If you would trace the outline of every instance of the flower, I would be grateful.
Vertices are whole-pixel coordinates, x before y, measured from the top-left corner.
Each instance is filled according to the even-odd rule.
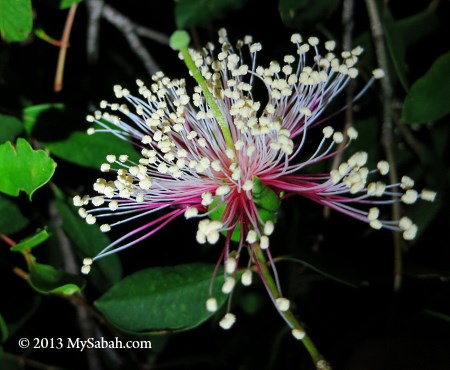
[[[160,72],[152,77],[153,82],[148,88],[138,79],[138,97],[118,85],[114,87],[116,97],[126,102],[122,103],[100,102],[101,109],[109,109],[111,113],[98,111],[87,117],[87,121],[98,124],[89,133],[105,131],[131,142],[140,149],[141,157],[136,163],[124,155],[108,155],[100,171],[114,175],[112,180],[99,178],[94,185],[97,196],[76,196],[73,201],[88,224],[93,224],[107,216],[120,217],[118,222],[101,224],[100,229],[105,232],[119,224],[144,220],[143,224],[115,241],[96,256],[85,260],[83,272],[88,273],[93,261],[126,248],[152,235],[182,214],[187,219],[199,219],[196,237],[199,244],[216,244],[224,234],[224,250],[220,262],[224,262],[226,278],[222,290],[226,295],[232,292],[236,283],[236,274],[242,249],[247,248],[259,272],[263,275],[254,251],[256,244],[271,262],[269,238],[274,230],[280,201],[293,195],[301,195],[327,207],[369,224],[374,229],[387,229],[402,232],[405,240],[413,239],[418,229],[410,219],[390,220],[381,217],[380,207],[399,201],[412,205],[418,198],[432,201],[436,194],[428,190],[417,193],[412,179],[404,176],[399,184],[389,184],[386,179],[390,165],[385,161],[378,162],[376,170],[367,168],[367,152],[357,152],[331,172],[312,174],[303,171],[307,166],[332,158],[339,150],[337,146],[345,141],[346,146],[359,135],[352,126],[346,133],[336,131],[330,126],[323,127],[321,140],[312,149],[307,139],[310,129],[323,124],[324,119],[318,120],[327,106],[359,72],[355,66],[362,51],[359,47],[341,53],[340,57],[333,53],[335,42],[324,42],[325,55],[320,55],[318,38],[312,36],[304,42],[298,33],[291,38],[298,56],[286,55],[281,63],[274,61],[266,68],[257,65],[257,55],[263,46],[248,36],[232,47],[223,29],[219,33],[219,51],[210,42],[201,52],[184,50],[181,54],[199,84],[193,88],[193,94],[188,94],[187,81],[170,79]],[[267,91],[268,103],[264,106],[254,98],[253,87],[256,81],[262,81]],[[289,310],[289,300],[271,295],[279,312]],[[233,325],[236,316],[228,312],[219,325],[227,329]],[[242,284],[249,285],[252,281],[252,273],[248,268],[241,276]],[[205,307],[212,312],[218,309],[215,297],[209,297]],[[362,92],[384,74],[377,69]],[[303,338],[304,332],[299,328],[292,328],[295,338]],[[85,206],[91,203],[94,207],[87,210]]]

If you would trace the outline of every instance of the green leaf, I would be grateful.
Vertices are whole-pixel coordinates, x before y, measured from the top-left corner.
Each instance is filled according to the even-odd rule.
[[[439,18],[436,13],[432,11],[427,8],[423,11],[412,16],[405,18],[396,21],[396,27],[399,34],[405,46],[406,47],[411,46],[425,37],[429,35],[437,29],[439,22]]]
[[[183,29],[211,21],[213,19],[220,18],[224,12],[235,9],[239,9],[244,4],[246,0],[180,0],[175,3],[175,16],[176,24],[179,29]]]
[[[279,5],[279,11],[284,24],[290,27],[301,29],[306,29],[321,21],[325,20],[327,18],[337,9],[341,2],[341,0],[323,0],[319,1],[315,0],[280,0]]]
[[[20,252],[24,252],[33,248],[41,244],[49,238],[52,235],[47,232],[47,230],[42,230],[38,231],[33,235],[21,241],[14,246],[10,248],[11,251]]]
[[[450,112],[450,104],[447,102],[450,95],[450,52],[447,52],[436,60],[427,72],[413,84],[404,102],[402,115],[405,122],[410,123],[425,123],[436,120],[444,116]]]
[[[22,41],[26,39],[32,30],[32,11],[31,0],[0,0],[0,36],[9,42],[18,41]]]
[[[56,269],[52,266],[38,263],[34,263],[30,268],[29,281],[31,286],[37,291],[44,294],[55,293],[59,293],[67,295],[71,295],[79,292],[85,287],[85,279],[80,276],[66,273]]]
[[[65,9],[70,7],[71,5],[79,3],[83,1],[84,0],[41,0],[41,2],[45,2],[46,4],[55,8],[61,9]]]
[[[0,315],[0,343],[4,343],[7,339],[9,335],[9,331],[6,323],[3,318],[1,314]]]
[[[10,142],[0,145],[0,191],[9,195],[18,196],[21,190],[25,191],[29,196],[30,200],[34,192],[48,182],[53,175],[55,170],[56,164],[43,150],[33,150],[30,145],[26,140],[19,138],[15,149]]]
[[[123,330],[133,332],[149,332],[168,330],[172,331],[185,330],[198,326],[214,314],[206,310],[205,303],[209,296],[208,290],[214,269],[214,265],[196,263],[167,267],[157,267],[145,269],[128,276],[110,289],[100,299],[95,302],[95,306],[102,312],[111,323]],[[213,285],[213,295],[217,300],[218,306],[222,305],[228,297],[220,291],[224,281],[223,273],[220,269]]]
[[[385,7],[383,14],[383,26],[385,34],[387,44],[391,59],[393,63],[397,76],[403,87],[408,92],[408,84],[406,76],[407,66],[406,61],[406,52],[404,43],[400,36],[400,34],[398,30],[398,26],[387,7]]]
[[[63,222],[62,227],[68,236],[81,253],[81,258],[94,256],[100,251],[110,244],[109,238],[99,229],[97,225],[88,225],[76,212],[74,208],[69,206],[63,199],[57,197],[56,202],[56,206]],[[98,284],[99,288],[109,287],[110,285],[114,284],[120,280],[122,273],[120,261],[117,255],[111,255],[106,258],[97,261],[90,274],[94,283]]]
[[[71,134],[68,139],[54,142],[42,142],[48,148],[52,154],[67,161],[84,167],[99,168],[105,161],[106,156],[110,154],[120,155],[124,154],[128,155],[131,160],[135,161],[139,161],[139,156],[132,144],[120,139],[109,133],[100,132],[93,135],[89,135],[85,132],[76,131]]]
[[[84,0],[59,0],[59,7],[60,9],[64,9],[68,8],[74,4],[80,3],[80,2]]]
[[[28,135],[31,135],[36,124],[43,114],[53,110],[60,111],[64,111],[65,106],[61,103],[57,103],[53,104],[43,104],[31,106],[24,108],[22,112],[23,115],[24,127]]]
[[[23,125],[20,120],[15,117],[6,115],[0,114],[0,142],[2,143],[9,140],[13,140],[21,133],[23,129]]]
[[[0,215],[2,215],[0,218],[0,232],[7,235],[16,233],[28,225],[28,219],[23,216],[18,206],[13,202],[4,196],[0,195]]]

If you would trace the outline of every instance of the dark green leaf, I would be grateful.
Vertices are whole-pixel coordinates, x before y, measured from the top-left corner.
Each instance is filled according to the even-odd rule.
[[[421,12],[410,17],[404,18],[396,21],[396,28],[406,48],[411,45],[412,45],[430,34],[438,28],[439,19],[436,14],[428,9],[426,9]]]
[[[0,195],[0,215],[2,215],[0,218],[0,232],[7,235],[15,233],[26,227],[28,223],[28,219],[23,216],[18,206],[13,202],[4,196]]]
[[[178,29],[184,29],[190,27],[199,25],[203,23],[211,21],[213,19],[220,18],[222,14],[227,11],[240,8],[246,0],[180,0],[175,3],[175,18]]]
[[[29,196],[30,200],[34,192],[49,181],[55,171],[56,163],[42,150],[33,150],[30,145],[26,140],[19,138],[15,149],[10,142],[0,145],[0,191],[13,196],[18,196],[21,190],[25,191]]]
[[[397,76],[403,87],[407,92],[408,88],[408,84],[406,76],[407,68],[406,62],[405,60],[406,56],[406,52],[404,44],[402,39],[401,39],[397,24],[393,18],[388,8],[386,7],[383,13],[383,26],[385,34],[387,44],[391,59],[393,63]]]
[[[69,206],[64,200],[57,198],[56,202],[56,206],[63,222],[62,227],[71,240],[81,253],[81,258],[94,256],[100,251],[110,244],[109,238],[99,229],[97,225],[88,225],[76,212],[74,208]],[[112,255],[96,262],[90,273],[94,283],[98,283],[98,288],[104,288],[105,285],[109,286],[119,281],[122,273],[121,265],[117,255]]]
[[[120,139],[109,133],[95,133],[93,136],[86,133],[77,131],[72,133],[67,140],[41,143],[48,148],[52,154],[67,161],[84,167],[99,168],[105,161],[106,156],[110,154],[120,155],[124,154],[128,155],[131,160],[138,161],[139,157],[138,153],[130,143]]]
[[[23,130],[23,124],[16,117],[0,114],[0,143],[10,140],[11,141],[15,139]]]
[[[158,267],[145,269],[128,276],[105,293],[100,299],[95,302],[96,307],[103,313],[110,322],[123,330],[133,332],[150,332],[168,330],[186,330],[197,326],[213,315],[206,310],[205,303],[209,296],[208,290],[214,269],[214,265],[197,263],[167,267]],[[227,296],[221,292],[221,287],[224,281],[223,272],[219,271],[213,285],[213,295],[217,300],[219,307],[225,302]]]
[[[23,109],[22,113],[23,113],[24,128],[28,135],[31,135],[35,126],[39,119],[41,115],[51,110],[64,111],[64,104],[57,103],[55,104],[43,104],[32,106],[27,107]]]
[[[32,30],[32,11],[31,0],[0,0],[0,36],[9,42],[18,41],[22,41],[26,39]]]
[[[413,84],[404,102],[402,115],[405,122],[410,123],[425,123],[439,119],[450,112],[450,104],[447,102],[450,95],[450,51],[438,58],[427,72]]]
[[[315,0],[280,0],[279,5],[279,11],[284,24],[290,27],[301,29],[305,29],[312,26],[317,23],[326,19],[337,9],[341,2],[341,0],[323,0],[319,1]]]
[[[9,335],[9,331],[6,323],[3,318],[1,314],[0,315],[0,343],[4,343],[7,339]]]
[[[78,275],[70,274],[60,271],[49,265],[37,263],[34,263],[30,268],[29,281],[31,286],[37,291],[44,294],[53,293],[59,293],[67,295],[71,295],[79,292],[85,287],[85,279]]]
[[[38,231],[33,235],[21,241],[14,246],[10,248],[11,251],[22,252],[29,250],[41,244],[48,239],[51,235],[45,230],[41,230],[39,231]]]

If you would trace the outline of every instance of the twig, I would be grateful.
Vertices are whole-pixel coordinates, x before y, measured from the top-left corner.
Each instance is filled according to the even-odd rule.
[[[375,49],[378,63],[385,73],[385,77],[381,80],[382,94],[383,113],[382,136],[382,144],[385,150],[386,158],[390,165],[390,182],[395,184],[399,182],[396,168],[394,152],[392,148],[393,144],[392,102],[393,93],[389,71],[388,59],[384,37],[384,33],[377,5],[375,0],[366,0],[366,5],[368,12]],[[402,241],[399,233],[393,233],[394,247],[394,291],[398,291],[401,287],[402,271]],[[394,202],[392,206],[392,211],[393,219],[397,220],[400,219],[400,203]],[[393,189],[394,193],[397,190]]]
[[[87,58],[89,63],[94,63],[98,60],[99,50],[99,37],[100,23],[104,1],[102,0],[87,0],[86,4],[88,15],[88,20],[87,33],[86,44]]]
[[[104,4],[102,11],[102,16],[108,21],[119,29],[127,40],[130,47],[133,51],[143,63],[149,75],[154,74],[161,69],[142,43],[138,35],[140,35],[151,38],[156,41],[168,44],[168,37],[157,32],[136,24],[129,18],[119,12],[107,4]]]
[[[1,239],[7,244],[11,247],[15,245],[17,243],[4,234],[0,233],[0,239]]]
[[[77,2],[70,7],[69,12],[67,16],[62,38],[60,50],[58,58],[57,67],[54,85],[54,91],[59,93],[62,89],[63,83],[64,68],[66,56],[71,31],[75,15],[78,6]]]
[[[63,258],[65,270],[69,273],[75,274],[79,273],[79,268],[74,255],[71,244],[61,227],[62,221],[56,208],[55,202],[51,201],[49,207],[49,213],[55,229],[55,235],[58,241]],[[77,319],[81,334],[81,337],[85,340],[94,337],[94,332],[95,324],[88,312],[88,310],[85,305],[78,304],[79,301],[75,301],[72,299],[68,300],[73,304],[77,314]],[[98,355],[98,351],[93,350],[91,351],[86,351],[86,358],[89,370],[96,370],[101,368],[100,360]],[[79,293],[80,297],[84,300],[84,294]]]

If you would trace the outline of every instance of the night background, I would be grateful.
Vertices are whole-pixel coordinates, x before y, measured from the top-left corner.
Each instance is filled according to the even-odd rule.
[[[296,51],[289,39],[293,32],[336,41],[338,51],[359,45],[365,49],[356,67],[361,74],[329,105],[322,119],[341,109],[367,84],[372,70],[381,66],[377,46],[384,45],[389,85],[378,80],[360,99],[326,122],[338,130],[351,122],[360,135],[344,152],[343,160],[361,149],[369,153],[369,167],[375,167],[378,161],[387,159],[399,178],[405,174],[416,180],[416,187],[437,191],[436,201],[384,207],[383,212],[408,216],[420,227],[414,241],[405,241],[387,230],[375,230],[361,222],[324,208],[306,198],[292,197],[282,202],[271,246],[285,296],[291,300],[291,308],[323,356],[335,370],[450,370],[450,210],[449,201],[450,73],[450,3],[446,0],[387,1],[367,0],[181,0],[175,1],[59,0],[0,0],[0,285],[3,291],[0,301],[0,370],[33,369],[145,370],[156,369],[316,369],[302,343],[294,339],[274,307],[256,273],[251,287],[236,286],[230,304],[237,321],[229,331],[222,330],[218,324],[226,309],[226,303],[217,313],[201,312],[181,330],[166,330],[159,326],[134,331],[142,319],[132,308],[147,304],[149,315],[156,323],[159,316],[177,317],[177,311],[154,303],[152,296],[142,301],[130,299],[129,309],[119,312],[137,326],[120,327],[95,302],[127,276],[156,267],[178,272],[179,267],[195,270],[210,267],[202,284],[206,290],[214,267],[222,251],[223,236],[215,245],[200,245],[195,241],[196,222],[179,217],[140,244],[101,260],[86,277],[79,272],[84,257],[91,256],[130,230],[130,225],[116,228],[105,236],[96,225],[87,225],[77,214],[71,200],[74,195],[90,193],[106,155],[129,153],[134,148],[108,134],[86,135],[86,116],[97,109],[101,100],[114,101],[113,86],[119,84],[135,93],[137,78],[151,85],[151,74],[161,69],[170,78],[185,78],[192,88],[196,83],[169,44],[169,36],[177,29],[186,29],[192,37],[191,48],[217,42],[217,31],[224,26],[232,43],[248,34],[263,45],[257,63],[264,66]],[[66,349],[67,338],[102,338],[109,340],[151,340],[152,349]],[[74,14],[60,88],[54,86],[64,30],[70,11]],[[187,308],[197,298],[180,286],[173,299]],[[334,164],[332,159],[303,169],[311,173],[329,172]],[[33,338],[55,338],[40,348],[33,348]],[[382,34],[374,36],[373,17],[379,17]],[[312,144],[321,138],[321,127],[307,138]],[[23,149],[24,156],[13,159],[11,146]],[[30,339],[29,349],[19,348],[20,338]],[[264,85],[256,86],[255,95],[264,99]],[[153,278],[147,282],[157,290],[162,281]],[[34,167],[47,168],[47,174],[35,175]],[[64,348],[54,348],[58,338],[63,338]],[[392,92],[387,100],[386,87]]]

